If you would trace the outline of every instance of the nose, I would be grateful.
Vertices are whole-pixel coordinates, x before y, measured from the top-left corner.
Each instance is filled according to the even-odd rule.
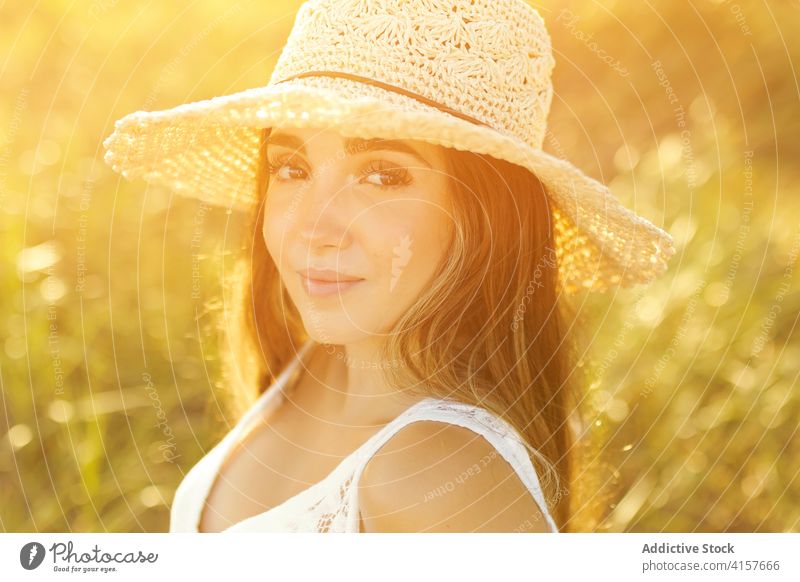
[[[298,193],[300,199],[297,210],[298,235],[303,243],[308,245],[309,250],[328,246],[344,248],[350,244],[349,223],[345,216],[344,207],[344,195],[347,187],[344,176],[337,176],[337,172],[332,170],[318,172],[307,181]]]

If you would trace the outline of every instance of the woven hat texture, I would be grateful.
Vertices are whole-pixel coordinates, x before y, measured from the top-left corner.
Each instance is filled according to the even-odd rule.
[[[255,203],[259,137],[262,127],[328,127],[350,137],[418,140],[441,146],[489,155],[527,168],[541,180],[551,201],[560,287],[568,292],[647,283],[663,273],[675,251],[670,235],[622,205],[606,187],[567,161],[542,151],[553,92],[551,74],[555,64],[549,34],[538,12],[522,0],[310,0],[300,7],[291,32],[267,85],[159,111],[136,111],[117,121],[113,133],[104,141],[106,162],[127,178],[141,177],[150,182],[165,185],[184,195],[236,209],[248,209]]]

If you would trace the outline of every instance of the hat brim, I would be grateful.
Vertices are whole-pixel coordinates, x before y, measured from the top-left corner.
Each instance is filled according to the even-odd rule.
[[[650,282],[664,272],[675,250],[670,235],[622,205],[605,185],[589,177],[571,163],[534,148],[514,136],[469,122],[400,94],[347,79],[328,77],[306,77],[153,112],[137,111],[117,120],[113,133],[104,141],[106,162],[129,179],[140,177],[151,183],[165,185],[180,194],[230,208],[247,210],[255,203],[259,137],[263,128],[280,126],[332,128],[348,137],[418,140],[445,147],[488,155],[527,168],[541,180],[552,202],[560,281],[566,291],[605,290],[612,285],[627,286]]]

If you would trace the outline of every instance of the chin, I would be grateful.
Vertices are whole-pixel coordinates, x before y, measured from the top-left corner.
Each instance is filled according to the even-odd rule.
[[[306,333],[317,343],[339,345],[353,344],[382,337],[389,333],[400,314],[396,310],[398,297],[389,297],[377,296],[373,293],[367,293],[317,298],[310,298],[304,289],[298,288],[289,290],[295,306],[301,317]]]
[[[388,331],[386,325],[387,315],[391,319],[395,318],[394,314],[389,315],[383,306],[379,310],[377,305],[370,306],[362,304],[357,306],[347,305],[323,306],[306,301],[297,306],[306,332],[316,343],[342,345],[371,341],[384,336]]]
[[[368,339],[374,336],[352,326],[321,325],[319,321],[315,321],[304,318],[304,325],[308,336],[317,343],[325,345],[345,345],[360,342]]]

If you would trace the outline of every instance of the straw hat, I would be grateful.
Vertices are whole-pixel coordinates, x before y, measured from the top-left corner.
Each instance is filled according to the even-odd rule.
[[[266,86],[154,112],[136,111],[117,121],[114,132],[104,141],[106,162],[126,177],[167,185],[178,193],[235,209],[249,209],[254,202],[260,128],[283,126],[331,128],[348,137],[410,139],[491,156],[527,168],[541,180],[552,202],[560,289],[572,292],[646,283],[663,273],[674,251],[671,236],[621,205],[605,186],[585,175],[576,166],[542,151],[553,90],[550,76],[555,63],[547,30],[538,12],[521,0],[310,0],[300,7],[292,31]]]

